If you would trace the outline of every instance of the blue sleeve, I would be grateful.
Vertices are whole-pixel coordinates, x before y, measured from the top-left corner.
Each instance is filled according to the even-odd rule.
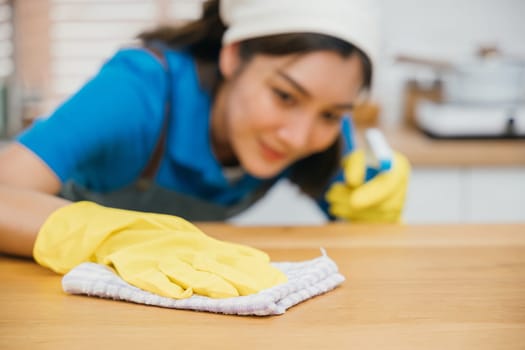
[[[159,134],[162,122],[167,81],[164,68],[160,62],[148,52],[138,48],[121,50],[103,66],[96,76],[89,81],[76,93],[45,119],[37,121],[32,127],[18,136],[18,141],[37,155],[55,172],[62,182],[74,179],[95,190],[108,190],[117,188],[131,182],[137,177],[147,161]]]
[[[354,133],[354,129],[352,121],[351,116],[348,116],[343,119],[341,126],[341,134],[343,147],[342,154],[346,155],[354,150],[355,146]],[[344,182],[343,169],[339,168],[335,176],[330,180],[322,196],[316,200],[317,204],[325,214],[331,221],[337,219],[331,215],[328,210],[329,205],[325,198],[326,193],[330,187],[334,182]]]

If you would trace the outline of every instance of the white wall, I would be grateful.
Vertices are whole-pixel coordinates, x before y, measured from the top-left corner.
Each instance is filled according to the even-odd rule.
[[[321,224],[327,221],[324,214],[313,201],[301,193],[298,188],[287,180],[280,180],[266,195],[266,196],[246,211],[231,219],[232,223],[243,225],[316,225]]]

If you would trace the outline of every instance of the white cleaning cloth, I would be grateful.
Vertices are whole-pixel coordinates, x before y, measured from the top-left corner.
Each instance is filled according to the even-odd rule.
[[[62,284],[64,291],[71,294],[81,294],[109,299],[122,300],[142,304],[178,309],[186,309],[227,314],[264,316],[282,314],[290,307],[308,299],[331,290],[341,284],[345,279],[338,271],[338,267],[332,259],[331,260],[322,249],[323,255],[315,259],[298,262],[282,262],[273,264],[288,276],[288,282],[262,291],[256,294],[223,299],[215,299],[198,295],[185,299],[173,299],[157,295],[137,288],[127,283],[106,266],[93,263],[84,263],[74,268],[63,277]]]

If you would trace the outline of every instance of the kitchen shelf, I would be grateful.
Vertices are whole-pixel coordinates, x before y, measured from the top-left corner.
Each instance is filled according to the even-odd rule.
[[[467,167],[474,166],[525,166],[525,139],[436,139],[428,136],[417,129],[412,127],[400,127],[396,128],[382,128],[383,131],[392,148],[402,153],[407,156],[413,166],[430,166],[434,167],[463,166]],[[357,135],[362,135],[359,131]]]

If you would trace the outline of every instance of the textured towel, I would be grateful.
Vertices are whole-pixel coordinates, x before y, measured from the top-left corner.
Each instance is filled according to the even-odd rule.
[[[186,309],[227,314],[264,316],[282,314],[290,307],[308,299],[331,290],[342,283],[345,279],[338,271],[337,266],[322,249],[323,255],[315,259],[299,262],[282,262],[273,264],[288,276],[288,282],[262,291],[256,294],[223,299],[217,299],[196,295],[186,299],[173,299],[157,295],[132,286],[123,280],[110,269],[105,266],[93,263],[84,263],[74,268],[62,278],[62,284],[64,291],[71,294],[82,294],[104,298],[177,309]]]

